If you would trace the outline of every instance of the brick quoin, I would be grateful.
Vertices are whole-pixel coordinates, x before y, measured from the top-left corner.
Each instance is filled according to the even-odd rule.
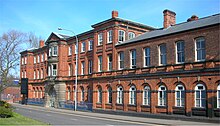
[[[117,11],[112,11],[112,15],[110,19],[92,25],[92,30],[82,33],[77,35],[79,41],[78,66],[78,72],[77,101],[92,104],[92,109],[97,110],[128,111],[149,113],[174,114],[178,114],[188,116],[196,116],[219,117],[219,107],[217,107],[217,89],[220,84],[219,69],[220,64],[219,33],[220,26],[218,22],[211,25],[206,25],[194,28],[189,26],[190,23],[194,23],[194,26],[201,23],[201,20],[208,20],[212,18],[219,17],[219,14],[200,19],[194,15],[185,22],[176,25],[176,13],[169,10],[163,10],[164,22],[164,28],[158,29],[149,26],[119,18]],[[39,48],[28,50],[21,52],[20,78],[29,78],[29,99],[45,99],[45,107],[61,107],[60,104],[63,103],[67,104],[74,102],[75,82],[75,67],[76,61],[75,48],[76,40],[75,36],[68,36],[55,33],[51,33],[46,42],[40,41]],[[195,88],[198,84],[203,84],[205,88],[205,103],[204,107],[196,107],[195,92]],[[198,62],[196,59],[196,41],[199,37],[205,39],[205,60]],[[184,55],[185,59],[184,63],[176,63],[176,42],[184,40]],[[176,95],[175,88],[181,84],[184,88],[184,106],[176,106]],[[160,44],[166,44],[166,65],[159,65],[160,56],[159,49]],[[166,86],[166,104],[162,106],[159,103],[160,86]],[[146,47],[150,48],[150,67],[144,67],[144,50]],[[150,90],[150,94],[149,105],[143,105],[144,98],[143,91],[145,86],[149,86]],[[131,57],[130,50],[136,50],[136,68],[130,68]],[[119,70],[118,52],[124,52],[124,69]],[[135,94],[136,95],[134,104],[130,104],[130,89],[133,85],[136,89]],[[123,94],[122,105],[117,102],[119,85],[123,88]],[[57,56],[49,56],[50,50],[55,46],[59,47]],[[53,64],[57,64],[57,75],[53,76],[48,74],[55,72],[49,69]],[[102,71],[98,72],[98,57],[102,55]],[[119,30],[123,30],[125,34],[123,42],[119,42]],[[108,70],[109,61],[107,57],[112,54],[112,71]],[[103,38],[102,45],[98,45],[98,34],[103,33]],[[112,42],[108,44],[108,31],[112,30]],[[128,32],[133,32],[136,37],[128,41]],[[109,104],[109,88],[112,88],[112,100]],[[92,74],[89,73],[89,61],[92,60]],[[162,32],[153,37],[147,37],[145,36],[156,34],[157,30]],[[89,41],[93,41],[92,50],[89,50]],[[82,53],[82,43],[85,42],[85,51]],[[82,62],[85,62],[84,70],[84,74],[82,74]],[[178,27],[182,26],[179,31],[171,30]],[[69,56],[69,48],[72,47],[72,54]],[[26,57],[27,63],[21,63]],[[101,96],[102,101],[99,104],[98,100]],[[36,57],[36,63],[34,63],[34,57]],[[164,33],[170,30],[169,34]],[[37,61],[39,55],[40,62]],[[188,30],[182,30],[188,27]],[[38,72],[41,76],[38,78]],[[51,105],[53,100],[54,106]],[[98,89],[102,89],[100,93]],[[34,77],[34,70],[35,72],[35,80]],[[42,54],[44,59],[42,61]]]

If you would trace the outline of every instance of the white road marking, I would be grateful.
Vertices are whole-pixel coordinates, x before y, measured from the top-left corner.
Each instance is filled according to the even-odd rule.
[[[70,120],[76,121],[78,119],[71,118]]]

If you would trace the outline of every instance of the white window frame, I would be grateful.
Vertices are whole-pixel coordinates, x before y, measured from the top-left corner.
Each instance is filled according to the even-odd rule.
[[[102,56],[98,56],[98,72],[102,72],[102,68],[103,70],[102,66],[103,60]]]
[[[118,33],[118,42],[121,42],[125,41],[125,31],[121,30],[119,30]]]
[[[49,76],[53,75],[51,73],[51,65],[48,65],[48,76]]]
[[[129,104],[131,105],[135,105],[136,103],[136,87],[132,85],[129,90]]]
[[[206,57],[205,44],[205,38],[203,37],[198,37],[200,38],[196,38],[195,41],[195,61],[205,61]],[[198,59],[198,55],[201,55],[201,58],[202,59]],[[198,48],[198,44],[200,47],[201,48]],[[204,47],[201,46],[204,45]],[[202,57],[203,56],[204,54],[204,57]]]
[[[98,87],[98,92],[97,96],[98,94],[97,103],[102,103],[102,88],[100,87]]]
[[[177,41],[176,44],[176,63],[179,64],[186,62],[185,61],[185,42],[181,40],[182,41]],[[179,51],[178,48],[178,44],[179,46]],[[180,58],[180,62],[179,60]]]
[[[89,43],[88,49],[89,51],[93,50],[93,40],[90,40]]]
[[[176,86],[175,91],[175,106],[178,107],[184,107],[185,105],[185,89],[183,85],[181,84],[180,84]],[[179,98],[178,96],[179,93]]]
[[[201,108],[205,108],[206,107],[206,96],[207,98],[206,93],[206,89],[204,85],[202,84],[197,84],[195,87],[195,107]],[[198,89],[202,87],[204,89]],[[197,99],[197,94],[199,96]],[[203,95],[204,95],[205,98],[203,98]],[[203,92],[204,94],[202,94]]]
[[[45,53],[45,61],[47,61],[47,53]]]
[[[107,33],[107,43],[112,43],[113,37],[113,30],[109,30]]]
[[[69,56],[72,55],[72,47],[73,46],[69,45],[68,50],[68,54]]]
[[[145,86],[143,90],[143,105],[150,105],[150,102],[151,98],[150,100],[151,96],[150,87],[149,86]]]
[[[108,97],[107,101],[108,99],[107,103],[111,104],[112,102],[112,88],[110,87],[108,87],[107,94],[107,99]]]
[[[217,88],[217,108],[220,108],[220,83]]]
[[[20,64],[24,65],[24,58],[21,58],[22,63]]]
[[[27,64],[27,57],[24,57],[24,64]]]
[[[68,87],[67,90],[67,100],[70,100],[71,94],[70,87]]]
[[[103,33],[99,33],[98,36],[98,45],[102,45],[103,43]]]
[[[36,79],[36,71],[34,69],[34,79]]]
[[[21,71],[21,77],[24,78],[24,73],[25,72]]]
[[[114,68],[112,68],[113,66],[112,62],[113,64],[112,59],[113,61],[112,56],[112,54],[109,54],[108,57],[108,67],[107,65],[108,71],[110,71]]]
[[[128,39],[132,39],[135,38],[135,33],[133,32],[129,32],[128,35]]]
[[[137,67],[136,64],[136,49],[132,49],[134,50],[130,50],[130,67],[131,69],[135,69]]]
[[[167,53],[166,44],[162,44],[158,46],[159,48],[158,47],[159,51],[159,64],[160,66],[168,64],[167,63]],[[164,51],[166,52],[161,52],[163,46],[164,47]],[[162,60],[165,58],[165,61]]]
[[[117,104],[123,104],[123,98],[124,100],[123,95],[124,97],[123,92],[123,87],[122,86],[118,86],[117,89]]]
[[[36,64],[36,56],[34,56],[34,64]]]
[[[52,55],[54,56],[58,56],[58,46],[53,46],[53,50],[52,53],[53,51]]]
[[[85,62],[83,60],[81,63],[81,75],[84,75],[85,73]]]
[[[42,68],[41,71],[41,79],[44,78],[44,73]]]
[[[167,98],[167,91],[165,90],[167,90],[165,86],[163,85],[161,85],[158,90],[158,106],[166,106]],[[160,96],[161,96],[161,97],[160,98]]]
[[[147,47],[143,49],[144,57],[144,67],[149,67],[150,65],[150,49],[151,48]],[[147,55],[146,53],[147,50]],[[149,52],[148,53],[148,51],[149,51]],[[148,63],[148,61],[149,61],[149,62]]]
[[[49,47],[49,56],[52,56],[52,47]]]
[[[119,52],[118,55],[118,69],[120,70],[124,69],[124,52]]]
[[[69,64],[68,67],[68,75],[71,76],[72,76],[72,64]]]
[[[37,70],[37,79],[40,79],[40,70]]]
[[[92,61],[93,60],[89,60],[88,66],[89,65],[88,69],[88,73],[91,74],[92,74],[92,64],[93,66]]]
[[[51,71],[52,69],[52,76],[57,76],[58,75],[57,71],[58,73],[58,65],[56,64],[51,64],[51,69],[52,67]],[[54,66],[56,66],[56,69],[54,69]]]
[[[86,42],[82,42],[81,45],[81,52],[85,52],[86,50]]]
[[[41,54],[41,62],[44,62],[44,54]]]
[[[37,55],[37,63],[40,63],[40,55],[41,54]]]

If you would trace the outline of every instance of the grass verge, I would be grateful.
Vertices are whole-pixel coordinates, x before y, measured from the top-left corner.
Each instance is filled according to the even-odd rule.
[[[4,125],[8,125],[6,126],[11,125],[48,125],[48,124],[38,121],[34,120],[30,118],[25,117],[17,113],[13,112],[13,117],[7,118],[0,118],[0,124],[1,126]]]

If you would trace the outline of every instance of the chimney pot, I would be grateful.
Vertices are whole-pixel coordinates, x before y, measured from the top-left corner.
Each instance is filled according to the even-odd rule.
[[[164,23],[163,24],[164,28],[166,28],[170,26],[175,25],[176,21],[176,16],[175,18],[176,14],[176,13],[172,11],[166,9],[166,10],[163,11],[164,17]]]
[[[188,19],[187,22],[192,21],[198,20],[199,19],[198,16],[194,15],[192,15],[191,18]]]
[[[116,10],[112,11],[112,18],[114,18],[118,17],[118,11],[114,11]]]
[[[44,40],[40,40],[39,46],[41,49],[44,45]]]

